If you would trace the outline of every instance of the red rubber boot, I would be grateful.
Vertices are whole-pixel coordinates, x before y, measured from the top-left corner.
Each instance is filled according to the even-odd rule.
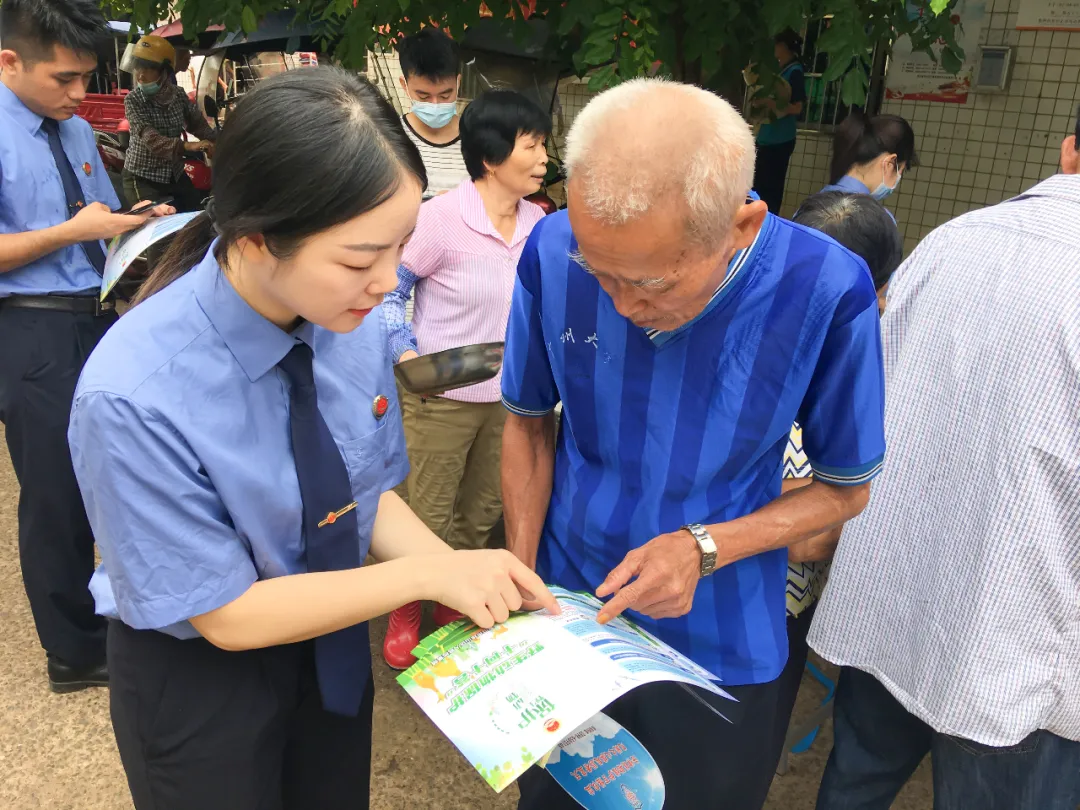
[[[438,603],[436,603],[433,613],[433,619],[437,627],[442,627],[460,619],[464,618],[464,614]]]
[[[421,603],[417,601],[405,605],[391,612],[389,618],[389,623],[383,647],[384,658],[389,667],[396,670],[405,670],[417,661],[411,652],[419,642],[422,608]]]

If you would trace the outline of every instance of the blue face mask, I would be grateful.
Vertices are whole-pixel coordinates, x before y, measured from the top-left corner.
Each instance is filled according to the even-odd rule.
[[[159,91],[161,87],[161,84],[159,80],[158,82],[145,83],[141,83],[138,85],[142,93],[148,97],[154,97]]]
[[[456,102],[439,103],[419,101],[412,101],[411,110],[422,123],[434,130],[441,129],[449,124],[457,112]]]
[[[871,196],[876,200],[881,201],[893,193],[898,186],[902,176],[901,172],[897,169],[897,176],[896,183],[891,186],[887,185],[885,181],[885,175],[886,167],[883,163],[882,174],[882,182],[871,192]]]

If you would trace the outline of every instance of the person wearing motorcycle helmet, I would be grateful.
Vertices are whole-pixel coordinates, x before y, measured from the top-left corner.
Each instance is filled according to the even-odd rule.
[[[139,200],[172,197],[177,211],[194,211],[201,207],[203,195],[191,183],[184,171],[185,157],[196,154],[212,155],[215,132],[195,105],[175,83],[176,51],[168,41],[158,36],[148,35],[140,38],[134,45],[132,66],[136,87],[125,99],[125,109],[130,128],[130,139],[122,175],[124,191],[130,205]],[[193,142],[184,138],[185,130],[200,139]]]

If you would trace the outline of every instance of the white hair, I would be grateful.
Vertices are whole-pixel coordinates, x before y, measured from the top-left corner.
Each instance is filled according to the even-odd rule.
[[[658,79],[639,78],[628,81],[596,96],[576,118],[568,135],[564,165],[569,182],[591,216],[606,224],[619,225],[635,220],[657,205],[682,202],[686,210],[687,239],[711,249],[727,238],[733,218],[753,184],[755,148],[751,129],[734,107],[718,96],[699,87]]]

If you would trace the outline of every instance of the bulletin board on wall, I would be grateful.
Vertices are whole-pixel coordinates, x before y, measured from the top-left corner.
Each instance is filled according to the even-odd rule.
[[[893,45],[885,85],[885,97],[892,100],[927,101],[966,104],[979,56],[979,39],[987,17],[986,0],[959,0],[951,10],[952,22],[957,25],[957,43],[965,54],[960,69],[955,75],[944,68],[940,56],[943,42],[933,44],[934,57],[920,51],[914,51],[909,37],[902,37]],[[914,19],[927,12],[925,8],[909,2],[908,7],[909,18]]]
[[[1020,0],[1017,21],[1017,29],[1027,30],[1080,31],[1080,0]]]

